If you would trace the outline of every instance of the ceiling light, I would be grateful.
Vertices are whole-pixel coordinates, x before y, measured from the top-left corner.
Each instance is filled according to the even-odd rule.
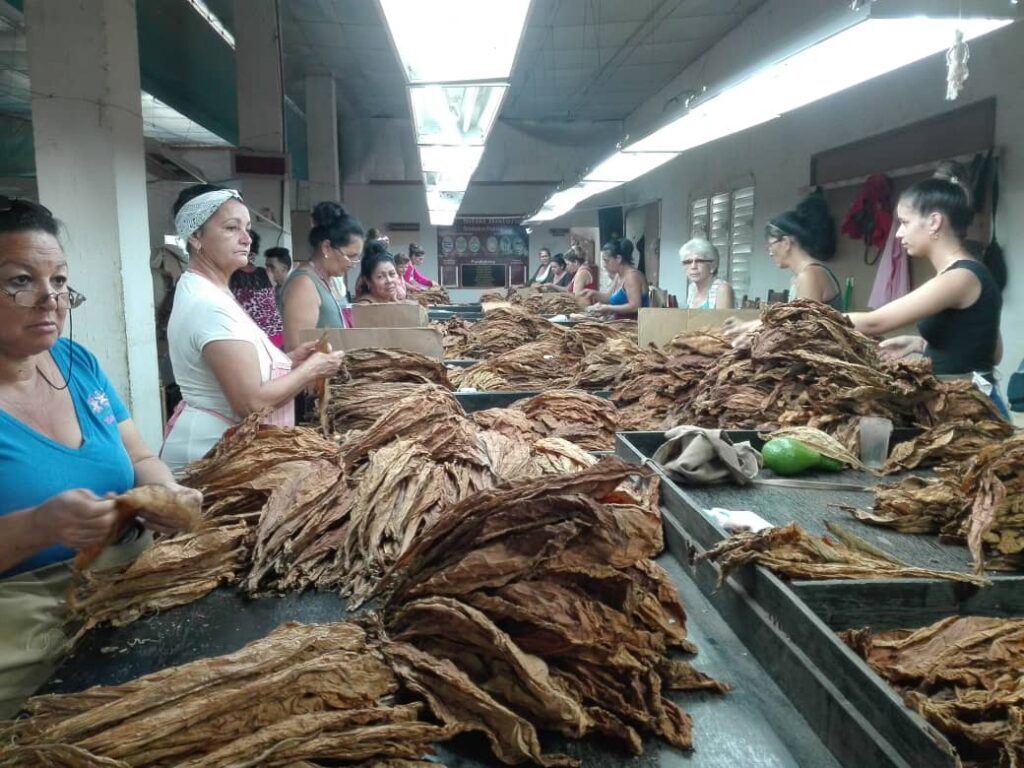
[[[677,157],[678,153],[660,153],[648,152],[644,153],[624,152],[617,152],[584,177],[584,181],[605,181],[622,183],[631,181],[647,173]]]
[[[473,145],[483,145],[496,119],[508,85],[461,85],[453,86],[431,85],[409,87],[414,125],[418,144]]]
[[[537,213],[526,220],[532,222],[548,221],[562,216],[569,212],[584,200],[595,195],[618,187],[621,183],[601,181],[583,181],[573,186],[555,193],[548,200]]]
[[[413,84],[491,80],[506,80],[510,75],[531,0],[431,0],[381,0],[381,7],[408,81]]]
[[[228,45],[233,51],[236,46],[233,35],[227,30],[217,15],[213,13],[203,0],[185,0],[209,25]]]
[[[448,191],[431,188],[427,188],[427,204],[428,210],[437,212],[450,210],[454,213],[458,210],[462,202],[464,195],[464,191]]]
[[[429,210],[430,224],[434,226],[451,226],[454,222],[457,211],[451,210],[439,211]]]
[[[1011,23],[1011,19],[910,17],[890,19],[868,18],[762,70],[699,105],[672,123],[625,149],[637,152],[681,152],[751,127],[949,48],[956,30],[961,30],[967,41]]]

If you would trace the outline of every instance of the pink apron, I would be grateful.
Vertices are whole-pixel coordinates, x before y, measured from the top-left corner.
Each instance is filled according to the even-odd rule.
[[[293,365],[291,359],[284,353],[270,342],[269,338],[261,330],[259,338],[271,360],[269,380],[276,380],[291,372]],[[287,427],[295,426],[295,413],[294,398],[283,404],[273,411],[262,422],[267,425]],[[177,421],[186,408],[192,408],[215,417],[229,425],[234,426],[236,421],[214,410],[191,406],[183,399],[176,407],[166,425],[163,435],[165,442]]]

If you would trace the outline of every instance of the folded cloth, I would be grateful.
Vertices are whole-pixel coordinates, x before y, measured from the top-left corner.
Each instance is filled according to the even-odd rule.
[[[674,479],[690,484],[711,484],[732,482],[742,485],[748,484],[758,473],[762,465],[761,454],[747,442],[734,445],[722,431],[682,425],[665,432],[666,441],[657,449],[652,458],[659,465]]]

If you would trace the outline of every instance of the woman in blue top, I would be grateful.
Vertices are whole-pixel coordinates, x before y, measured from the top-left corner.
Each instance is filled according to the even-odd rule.
[[[35,203],[0,197],[0,617],[0,716],[7,716],[49,675],[63,646],[63,599],[71,579],[68,561],[77,549],[104,543],[116,522],[114,502],[105,497],[145,484],[166,484],[189,496],[199,493],[176,485],[169,470],[146,446],[122,402],[92,354],[75,342],[60,337],[68,311],[85,299],[69,288],[67,261],[57,237],[58,226],[50,211]],[[157,516],[149,516],[145,525],[160,532],[168,530]]]
[[[628,238],[607,242],[602,248],[601,254],[605,270],[613,279],[611,290],[607,294],[594,290],[584,291],[583,296],[593,303],[586,308],[588,313],[612,314],[616,319],[629,318],[636,318],[640,308],[649,306],[648,284],[645,276],[633,264],[634,245]]]

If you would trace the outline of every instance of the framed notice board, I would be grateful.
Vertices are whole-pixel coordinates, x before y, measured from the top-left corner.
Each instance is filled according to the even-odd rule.
[[[439,272],[443,286],[455,288],[499,288],[524,285],[528,277],[529,235],[521,224],[522,216],[508,217],[458,217],[452,227],[438,228],[438,250]]]
[[[459,278],[461,287],[472,288],[495,288],[508,286],[508,266],[497,264],[486,265],[482,264],[460,264],[459,269],[460,274]]]

